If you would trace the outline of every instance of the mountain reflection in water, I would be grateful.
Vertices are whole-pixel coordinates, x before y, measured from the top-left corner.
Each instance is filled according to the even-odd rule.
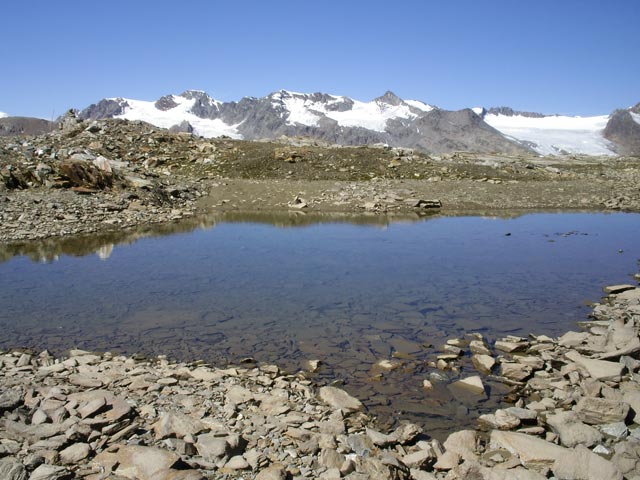
[[[507,217],[449,217],[319,216],[311,214],[257,215],[230,214],[99,236],[31,242],[2,246],[0,269],[0,347],[47,348],[58,354],[74,346],[90,350],[159,355],[186,361],[198,359],[223,365],[249,356],[260,362],[273,362],[293,371],[305,367],[307,360],[318,359],[323,363],[312,379],[322,382],[338,381],[390,424],[404,417],[424,424],[431,435],[440,436],[454,428],[471,425],[478,414],[494,409],[506,391],[503,385],[487,378],[490,395],[486,398],[466,397],[448,389],[449,381],[476,373],[467,355],[460,360],[460,371],[439,371],[429,366],[447,339],[479,331],[490,341],[507,334],[562,334],[588,315],[585,302],[599,300],[602,285],[629,282],[640,256],[640,214],[531,214],[517,217],[518,212],[507,212]],[[400,367],[388,372],[375,364],[384,359],[397,361]],[[429,377],[436,387],[425,393],[421,382]]]

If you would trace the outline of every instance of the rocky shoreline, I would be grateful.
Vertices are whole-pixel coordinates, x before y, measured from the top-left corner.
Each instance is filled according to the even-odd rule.
[[[243,364],[226,368],[209,367],[201,362],[172,363],[162,356],[152,360],[72,350],[66,358],[55,358],[48,353],[10,351],[0,354],[0,477],[7,480],[106,479],[141,479],[194,480],[208,478],[255,478],[261,480],[294,478],[349,479],[546,479],[633,479],[640,475],[640,288],[630,285],[606,287],[607,297],[593,308],[591,320],[579,323],[582,329],[553,339],[546,336],[506,337],[489,346],[478,333],[450,340],[431,364],[433,369],[456,368],[461,357],[470,357],[476,372],[465,372],[454,387],[479,396],[485,394],[484,380],[488,375],[513,387],[506,400],[513,405],[479,417],[477,429],[453,432],[442,444],[416,424],[403,423],[390,432],[379,432],[375,418],[367,415],[361,402],[338,387],[315,385],[303,371],[288,375],[272,365]],[[429,395],[430,381],[425,377],[425,396]],[[311,360],[308,370],[313,371],[319,365]]]

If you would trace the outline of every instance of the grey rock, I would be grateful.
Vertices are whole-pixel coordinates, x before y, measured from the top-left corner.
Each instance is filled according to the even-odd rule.
[[[599,425],[599,430],[606,436],[614,439],[618,441],[621,440],[629,435],[629,430],[624,422],[617,422],[608,424]]]
[[[262,470],[256,475],[255,480],[286,480],[287,476],[287,473],[283,465],[278,464],[274,464]]]
[[[636,288],[636,286],[628,284],[620,284],[616,285],[611,285],[603,287],[603,291],[607,294],[616,294],[624,292],[628,290],[632,290]]]
[[[532,368],[530,366],[519,363],[502,363],[500,369],[501,367],[501,375],[506,378],[516,381],[520,382],[525,380],[530,376],[532,372]]]
[[[564,458],[556,459],[552,468],[552,471],[559,480],[600,480],[605,479],[618,480],[622,480],[623,476],[621,471],[616,465],[609,461],[592,452],[584,446],[580,445],[573,451],[568,451]]]
[[[474,354],[471,358],[472,362],[477,370],[481,373],[485,374],[489,374],[495,365],[496,363],[495,359],[489,355],[479,354]]]
[[[485,341],[479,340],[472,340],[469,344],[469,348],[472,354],[483,355],[491,356],[491,352],[484,342]]]
[[[485,423],[491,427],[501,430],[510,430],[518,427],[521,422],[520,418],[512,414],[505,410],[499,409],[495,413],[485,414],[481,415],[478,419],[481,423]]]
[[[74,421],[72,420],[67,420],[61,424],[52,424],[26,425],[20,422],[16,422],[5,418],[3,427],[5,432],[12,438],[22,439],[26,439],[33,442],[63,434],[69,428],[73,425]]]
[[[584,343],[589,337],[589,333],[585,332],[581,332],[569,331],[564,334],[558,338],[558,343],[561,345],[569,348],[578,346]]]
[[[199,455],[211,462],[216,462],[227,455],[229,451],[229,445],[225,438],[217,436],[213,434],[204,434],[198,436],[196,447]]]
[[[586,358],[574,351],[570,351],[565,354],[566,358],[580,366],[593,378],[597,380],[606,380],[619,378],[625,366],[617,362],[613,362]]]
[[[513,415],[514,415],[523,421],[535,421],[537,418],[537,412],[533,411],[529,409],[514,407],[509,407],[504,410]]]
[[[567,412],[560,412],[546,417],[546,422],[559,437],[562,445],[568,447],[573,447],[580,444],[590,447],[600,442],[602,437],[598,430],[582,422],[575,412],[569,411]]]
[[[229,460],[224,466],[224,468],[235,470],[242,470],[250,468],[249,464],[242,455],[236,455],[229,459]]]
[[[496,341],[494,345],[495,349],[508,353],[518,352],[526,349],[529,345],[529,343],[525,341],[512,341],[500,340]]]
[[[343,390],[330,386],[320,387],[319,394],[319,399],[334,408],[339,409],[347,413],[363,410],[364,406],[360,401]]]
[[[628,391],[623,394],[623,401],[630,405],[632,411],[633,417],[633,421],[636,423],[640,423],[640,390],[638,391]]]
[[[640,442],[636,439],[630,439],[616,443],[613,447],[614,453],[611,462],[616,465],[621,472],[629,478],[636,479],[640,466]]]
[[[107,404],[105,397],[99,397],[91,400],[87,402],[80,406],[77,410],[78,413],[82,419],[93,416],[105,408]]]
[[[68,469],[64,467],[45,464],[42,464],[33,471],[30,476],[28,480],[64,480],[71,479],[73,475]]]
[[[466,461],[476,459],[476,451],[477,433],[472,430],[461,430],[461,431],[450,434],[443,445],[446,451],[453,451]]]
[[[240,454],[244,446],[243,438],[236,434],[232,434],[222,437],[213,433],[204,434],[198,435],[195,447],[200,455],[210,462],[216,462],[225,457]]]
[[[396,428],[390,435],[396,443],[404,444],[412,441],[419,435],[424,431],[420,426],[409,422],[405,422]]]
[[[374,445],[384,447],[398,442],[393,435],[384,434],[376,430],[370,428],[366,428],[366,434],[371,440]]]
[[[461,455],[453,450],[449,450],[439,457],[437,461],[433,466],[434,469],[439,470],[445,471],[450,470],[456,467],[460,463],[461,459]]]
[[[67,465],[71,464],[75,464],[80,461],[88,457],[91,451],[91,447],[85,443],[75,443],[66,448],[59,453],[61,463]]]
[[[157,440],[170,437],[183,438],[188,435],[196,435],[206,429],[205,425],[197,419],[179,412],[174,411],[170,411],[162,414],[157,422],[152,426]]]
[[[38,425],[46,422],[48,418],[48,415],[41,409],[37,409],[34,413],[31,419],[31,424],[34,425]]]
[[[437,477],[431,473],[423,470],[420,470],[415,468],[411,468],[410,471],[411,478],[414,480],[437,480]]]
[[[27,472],[23,464],[17,460],[13,458],[3,458],[0,462],[0,478],[4,480],[27,480]]]
[[[519,458],[525,467],[529,466],[534,467],[546,466],[551,467],[558,460],[562,460],[571,450],[554,444],[550,442],[521,433],[494,430],[491,434],[490,439],[490,444],[491,448],[503,448]]]
[[[405,455],[401,460],[404,465],[411,468],[420,468],[430,462],[434,460],[435,456],[434,451],[422,450],[418,450],[418,451]]]
[[[360,434],[351,434],[347,439],[347,443],[353,452],[355,452],[357,455],[366,456],[374,449],[373,443],[368,436]]]
[[[129,445],[131,446],[121,446],[117,452],[117,468],[115,473],[124,477],[132,479],[145,480],[155,480],[163,478],[168,475],[170,469],[179,459],[178,455],[163,449],[152,447]]]
[[[73,374],[69,376],[69,382],[75,385],[88,388],[98,388],[102,386],[103,382],[99,379],[79,374]]]
[[[338,452],[334,449],[322,449],[318,456],[318,460],[321,465],[327,468],[338,468],[338,469],[342,466],[346,459],[344,455]]]
[[[6,410],[11,410],[21,405],[23,400],[24,395],[21,389],[13,388],[5,389],[0,395],[0,413]]]
[[[461,388],[475,394],[485,394],[485,388],[480,377],[478,376],[472,376],[457,381],[452,384],[452,386]]]

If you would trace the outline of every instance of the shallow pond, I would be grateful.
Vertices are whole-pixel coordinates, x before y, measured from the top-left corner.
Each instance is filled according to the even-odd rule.
[[[489,381],[489,397],[478,399],[451,392],[444,381],[432,392],[424,392],[421,381],[434,371],[424,361],[433,359],[446,339],[478,331],[491,340],[507,334],[562,334],[587,317],[587,303],[600,299],[602,285],[629,282],[640,257],[640,214],[543,214],[506,218],[484,217],[446,217],[391,223],[379,219],[357,219],[358,223],[332,221],[316,223],[295,219],[230,218],[223,222],[203,220],[196,229],[161,236],[152,231],[6,248],[0,254],[0,329],[0,346],[47,348],[57,353],[74,346],[94,350],[167,356],[181,360],[203,359],[213,363],[238,362],[246,356],[293,370],[305,367],[305,360],[320,359],[323,366],[311,377],[321,382],[341,381],[387,423],[404,417],[424,424],[431,435],[440,436],[452,428],[471,424],[478,414],[494,407],[507,391],[502,385]],[[395,354],[404,366],[380,376],[374,364]],[[469,362],[462,361],[462,376],[475,373]],[[52,261],[32,261],[30,257],[56,259]],[[443,372],[450,380],[457,377],[453,372]]]

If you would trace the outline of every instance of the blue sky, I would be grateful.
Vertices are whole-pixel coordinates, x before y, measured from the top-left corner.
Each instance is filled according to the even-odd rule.
[[[119,96],[149,100],[188,89],[203,89],[219,100],[237,100],[244,96],[263,96],[280,88],[304,92],[324,91],[368,101],[390,89],[405,99],[418,99],[447,109],[506,105],[522,110],[583,115],[602,114],[640,102],[640,1],[545,0],[357,1],[212,1],[45,1],[24,0],[3,3],[0,25],[0,110],[11,114],[51,118],[71,107],[82,108],[104,97]]]

